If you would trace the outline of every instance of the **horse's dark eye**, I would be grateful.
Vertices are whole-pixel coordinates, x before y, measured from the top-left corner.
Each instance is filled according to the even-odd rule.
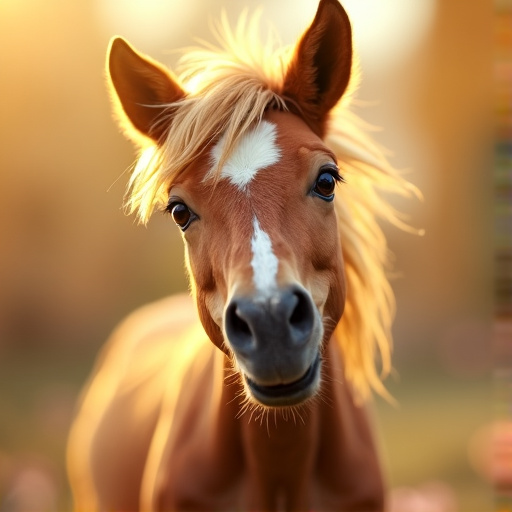
[[[336,181],[332,174],[327,172],[323,172],[317,179],[314,189],[316,193],[320,195],[325,197],[330,196],[334,193]]]
[[[188,207],[183,203],[176,203],[173,205],[171,205],[170,212],[173,219],[176,224],[183,230],[187,228],[190,223],[192,219],[192,213]]]
[[[164,211],[170,214],[176,224],[180,227],[182,231],[186,230],[192,222],[199,218],[179,197],[175,196],[171,196],[166,207]]]
[[[313,189],[313,193],[323,199],[327,201],[332,201],[334,198],[334,194],[336,183],[339,181],[343,181],[339,173],[337,168],[333,166],[329,166],[329,170],[321,170],[315,183]]]

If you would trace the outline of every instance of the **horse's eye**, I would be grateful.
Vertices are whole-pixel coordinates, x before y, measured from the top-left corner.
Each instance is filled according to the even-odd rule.
[[[184,231],[188,227],[192,220],[193,220],[194,216],[190,209],[183,203],[177,202],[179,203],[169,204],[168,208],[175,223]]]
[[[333,176],[327,172],[323,172],[317,179],[314,189],[316,193],[324,197],[331,196],[334,192],[336,182]]]
[[[316,195],[323,199],[327,201],[332,201],[334,198],[334,193],[336,184],[338,181],[342,181],[342,179],[338,172],[337,168],[332,168],[327,171],[325,170],[321,170],[320,174],[319,174],[314,186],[313,191]]]

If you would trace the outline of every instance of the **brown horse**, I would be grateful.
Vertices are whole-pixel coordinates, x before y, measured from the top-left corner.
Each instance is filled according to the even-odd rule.
[[[379,376],[390,368],[390,328],[394,299],[385,275],[387,245],[377,220],[383,218],[401,224],[379,192],[409,193],[410,186],[398,176],[347,109],[355,82],[350,21],[337,0],[321,0],[314,20],[294,49],[287,53],[256,43],[257,24],[242,18],[234,34],[224,25],[219,32],[221,48],[208,47],[187,53],[183,59],[184,70],[179,79],[161,65],[140,54],[118,37],[111,42],[107,66],[114,100],[125,131],[144,151],[131,177],[128,207],[146,221],[157,206],[162,204],[183,234],[192,295],[175,297],[144,307],[123,322],[104,349],[73,425],[69,447],[69,470],[77,511],[284,510],[383,511],[384,487],[372,434],[362,403],[372,390],[386,394]]]

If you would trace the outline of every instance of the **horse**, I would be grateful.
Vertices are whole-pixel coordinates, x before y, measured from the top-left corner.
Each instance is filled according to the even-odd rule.
[[[387,396],[382,377],[391,371],[391,327],[395,303],[388,279],[388,246],[379,222],[383,219],[403,227],[401,218],[389,203],[389,193],[409,195],[411,187],[367,134],[366,126],[349,109],[359,77],[349,18],[337,0],[320,0],[314,19],[293,48],[280,48],[270,36],[266,43],[259,43],[258,18],[243,14],[234,30],[229,27],[225,15],[215,29],[218,43],[190,49],[182,57],[179,76],[117,37],[109,43],[107,73],[114,107],[123,130],[141,152],[129,182],[126,205],[144,223],[156,209],[168,214],[182,234],[191,293],[166,298],[137,310],[121,323],[101,352],[73,423],[68,446],[68,470],[76,511],[307,511],[377,512],[385,509],[385,480],[365,403],[374,392]]]

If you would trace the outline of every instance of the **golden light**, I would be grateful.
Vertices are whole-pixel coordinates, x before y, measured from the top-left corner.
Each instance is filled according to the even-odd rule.
[[[166,49],[175,43],[179,46],[183,45],[182,40],[190,39],[194,33],[194,16],[198,8],[196,2],[184,2],[180,0],[95,0],[95,10],[100,26],[107,36],[118,35],[124,36],[135,45],[144,48]]]
[[[263,6],[262,20],[272,20],[267,24],[274,27],[283,44],[292,44],[312,19],[318,4],[318,0],[280,0],[276,2],[263,2],[259,0],[247,0],[243,2],[231,0],[212,0],[199,6],[199,2],[183,2],[179,0],[95,0],[95,10],[100,25],[107,36],[117,34],[127,37],[134,45],[160,52],[190,45],[195,37],[211,38],[206,29],[208,21],[219,19],[221,10],[225,8],[233,25],[241,11],[246,8],[253,13],[258,7]],[[343,0],[343,4],[352,20],[355,43],[365,72],[384,72],[395,64],[412,55],[427,35],[436,13],[438,0]]]
[[[437,0],[414,0],[414,2],[405,0],[343,0],[343,4],[352,20],[355,43],[361,58],[362,64],[365,70],[381,72],[413,55],[427,35],[436,15],[437,5]]]

